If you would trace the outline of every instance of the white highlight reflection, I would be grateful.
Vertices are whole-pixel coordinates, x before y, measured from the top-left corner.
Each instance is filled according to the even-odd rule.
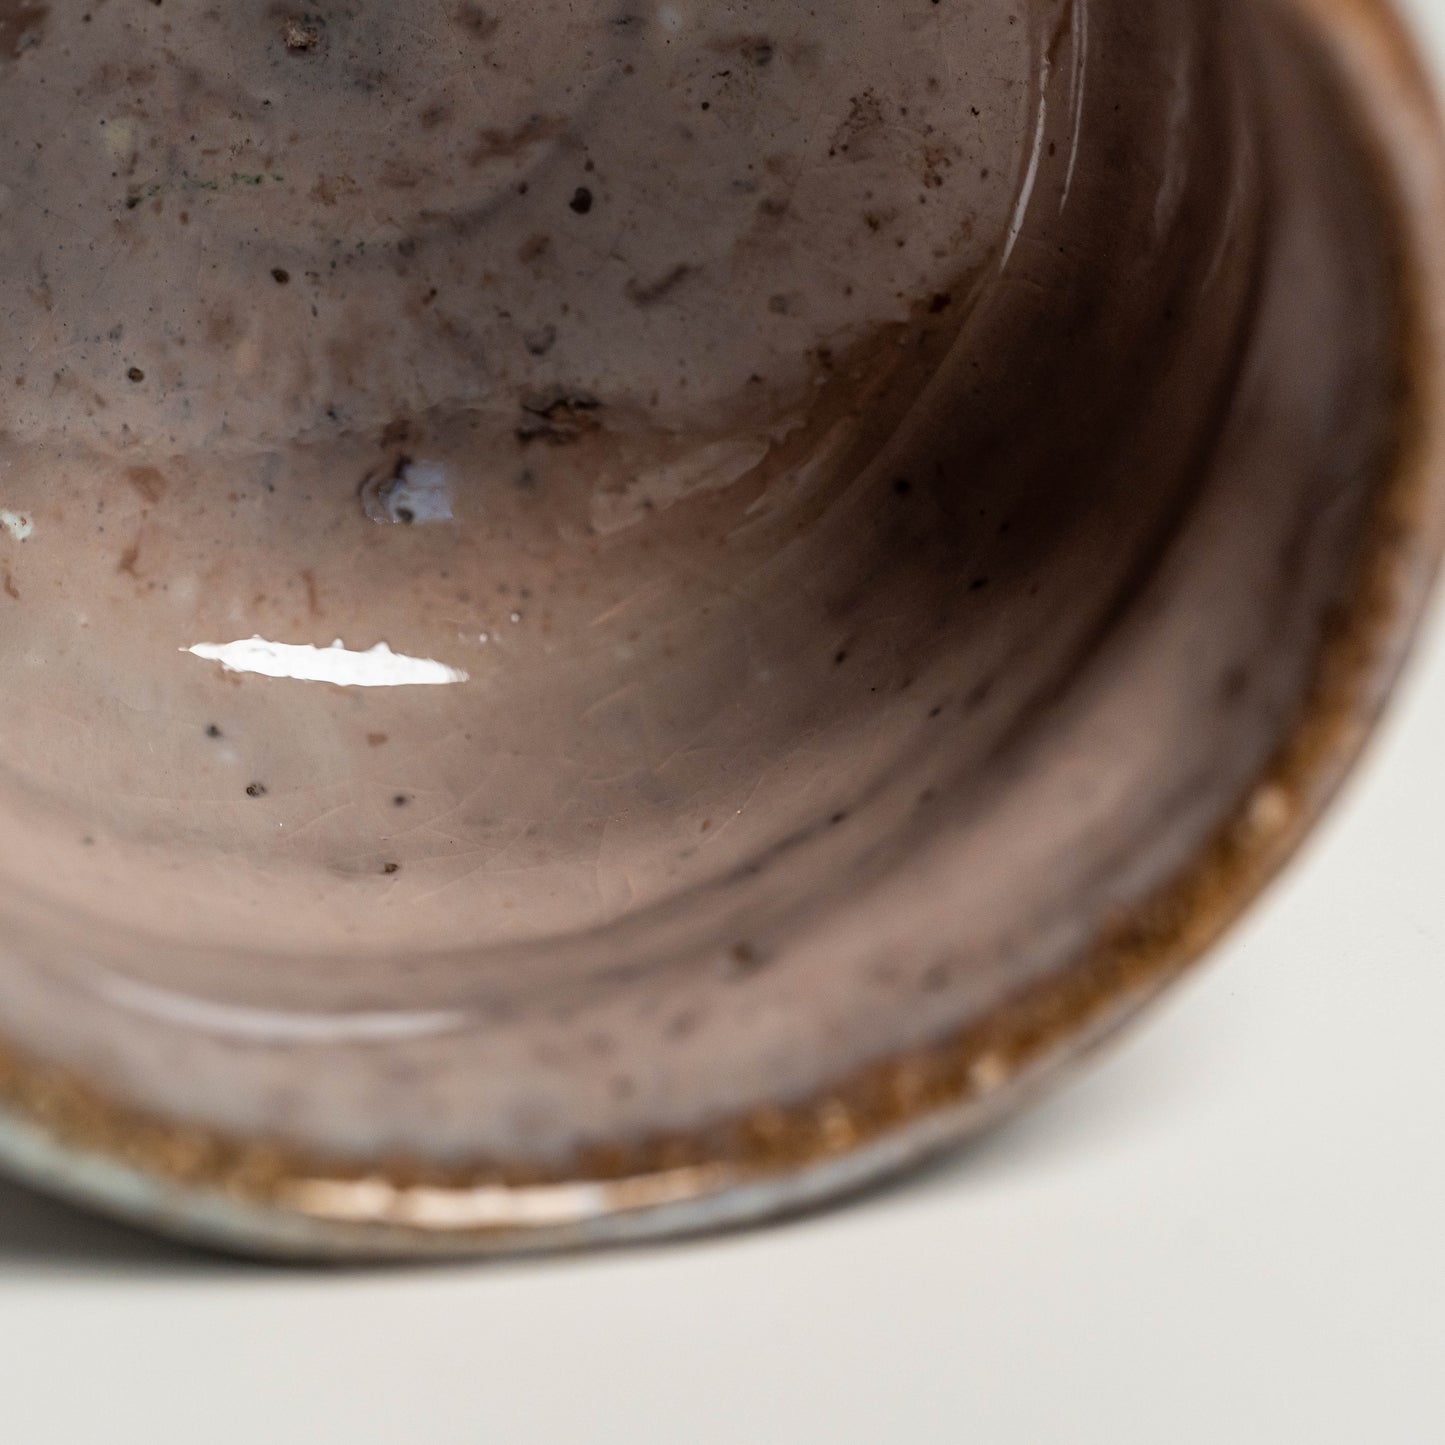
[[[1000,263],[1000,272],[1007,268],[1025,222],[1040,168],[1048,117],[1048,89],[1051,78],[1051,63],[1046,54],[1041,60],[1038,109],[1034,134],[1027,169],[1020,187]]]
[[[614,1181],[530,1186],[483,1186],[456,1189],[422,1186],[398,1186],[380,1177],[355,1180],[302,1180],[282,1186],[288,1205],[317,1219],[366,1224],[387,1223],[413,1229],[444,1231],[503,1228],[577,1226],[626,1211],[654,1209],[696,1201],[730,1183],[727,1169],[704,1164]]]
[[[10,534],[16,541],[23,542],[33,535],[34,529],[33,521],[26,515],[6,510],[0,510],[0,527]]]
[[[394,653],[385,642],[365,652],[349,651],[339,639],[330,648],[276,643],[258,636],[225,644],[201,643],[181,650],[206,660],[221,662],[226,671],[271,677],[330,683],[342,687],[380,687],[442,685],[469,681],[468,673],[434,660]]]
[[[458,1032],[474,1022],[473,1016],[460,1010],[322,1013],[278,1010],[213,1001],[156,986],[98,967],[90,983],[96,993],[121,1009],[173,1026],[218,1036],[268,1044],[319,1044],[378,1043],[431,1037]]]

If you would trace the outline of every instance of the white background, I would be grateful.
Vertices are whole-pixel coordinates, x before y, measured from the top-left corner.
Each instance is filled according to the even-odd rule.
[[[557,1262],[315,1274],[223,1263],[145,1239],[0,1183],[0,1439],[19,1445],[243,1445],[534,1442],[598,1445],[896,1445],[940,1441],[1013,1445],[1433,1445],[1445,1438],[1445,634],[1437,620],[1370,760],[1305,857],[1218,954],[1140,1033],[1073,1088],[924,1178],[812,1221],[712,1242]],[[1445,65],[1445,0],[1412,4]]]

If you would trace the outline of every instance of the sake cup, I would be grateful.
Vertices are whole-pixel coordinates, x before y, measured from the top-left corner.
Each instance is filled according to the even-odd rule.
[[[74,7],[31,0],[0,6],[5,357],[0,422],[0,1159],[22,1179],[154,1228],[245,1252],[364,1258],[596,1245],[752,1222],[838,1198],[956,1143],[1063,1079],[1200,956],[1292,853],[1350,767],[1397,673],[1440,551],[1444,190],[1435,108],[1409,42],[1381,0],[862,0],[563,4],[402,0]]]

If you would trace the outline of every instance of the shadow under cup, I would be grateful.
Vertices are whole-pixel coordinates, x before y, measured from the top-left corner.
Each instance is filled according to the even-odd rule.
[[[827,25],[796,3],[599,8],[348,3],[299,22],[249,0],[183,23],[149,6],[0,24],[8,205],[0,294],[15,374],[0,397],[0,1154],[31,1179],[159,1226],[242,1248],[359,1255],[585,1244],[712,1227],[805,1206],[897,1169],[998,1116],[1109,1034],[1209,943],[1288,853],[1341,778],[1389,684],[1432,571],[1441,527],[1436,427],[1440,169],[1430,100],[1390,19],[1373,0],[836,4]]]

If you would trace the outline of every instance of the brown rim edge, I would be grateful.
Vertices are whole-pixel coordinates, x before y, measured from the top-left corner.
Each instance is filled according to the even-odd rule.
[[[1114,1033],[1203,954],[1251,903],[1297,849],[1355,763],[1390,692],[1425,606],[1445,537],[1445,249],[1435,255],[1430,237],[1445,233],[1445,148],[1431,87],[1406,29],[1386,0],[1293,0],[1322,41],[1359,113],[1394,212],[1406,384],[1395,463],[1379,494],[1348,603],[1330,629],[1301,718],[1245,802],[1184,873],[1116,923],[1071,967],[1020,993],[991,1016],[937,1043],[866,1067],[805,1103],[760,1109],[703,1131],[586,1150],[568,1168],[550,1171],[501,1163],[447,1170],[400,1159],[343,1167],[302,1151],[167,1121],[109,1099],[76,1075],[35,1062],[0,1039],[0,1117],[70,1158],[95,1159],[158,1190],[148,1203],[131,1206],[46,1170],[49,1184],[95,1205],[246,1247],[268,1248],[263,1219],[290,1217],[301,1223],[307,1251],[325,1252],[327,1231],[362,1232],[341,1245],[343,1252],[398,1254],[546,1246],[548,1230],[572,1228],[562,1242],[587,1242],[586,1220],[705,1201],[859,1159],[830,1185],[793,1191],[794,1205],[839,1192],[959,1137],[966,1121],[976,1125],[1035,1084],[1062,1058]],[[631,1233],[678,1232],[785,1210],[791,1197],[777,1192],[758,1207],[708,1213]],[[237,1215],[230,1226],[206,1227],[185,1200],[217,1200]],[[860,1157],[916,1130],[920,1140],[871,1169]]]

